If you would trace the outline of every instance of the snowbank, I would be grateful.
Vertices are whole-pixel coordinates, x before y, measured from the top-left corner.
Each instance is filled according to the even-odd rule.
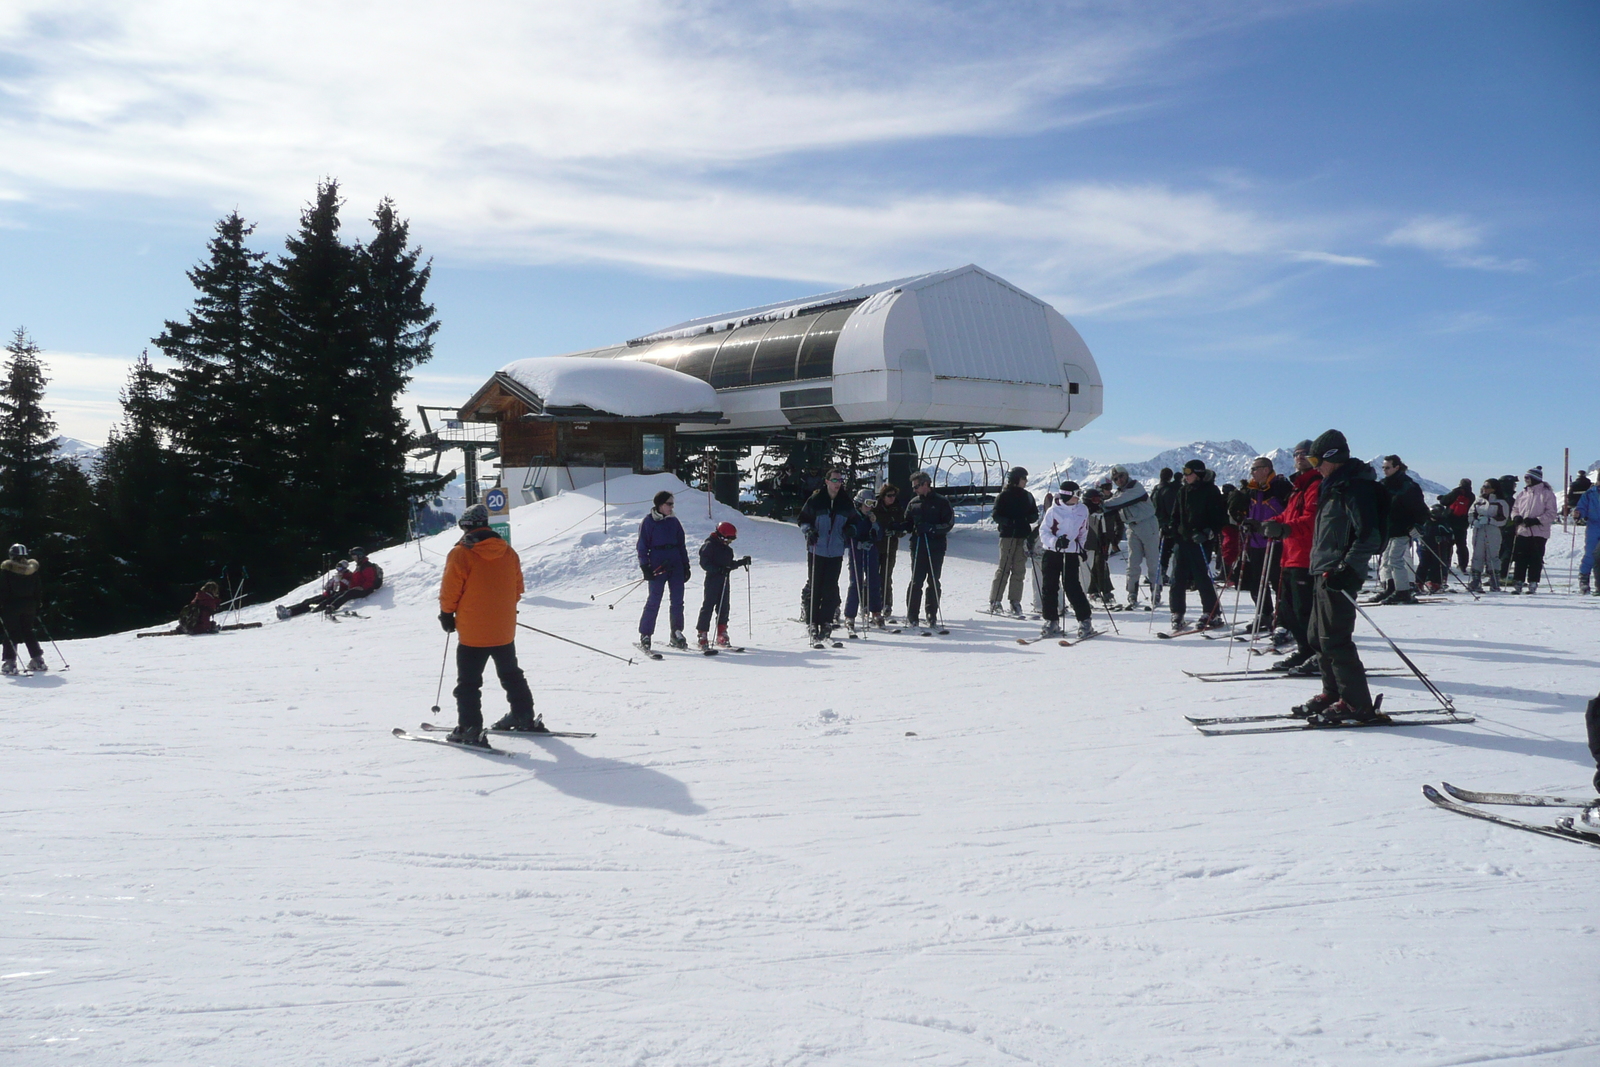
[[[721,414],[722,408],[711,385],[699,379],[650,363],[628,360],[558,356],[522,359],[506,365],[501,371],[534,392],[547,407],[588,407],[595,411],[628,417],[715,412]]]

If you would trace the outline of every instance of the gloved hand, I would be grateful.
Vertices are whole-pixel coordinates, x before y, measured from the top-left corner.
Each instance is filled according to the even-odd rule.
[[[641,571],[644,578],[649,580],[655,573],[648,564],[641,564]]]
[[[1286,537],[1289,531],[1288,527],[1284,523],[1273,520],[1268,520],[1262,524],[1262,531],[1267,538],[1280,540]]]
[[[815,546],[818,541],[818,535],[814,528],[807,527],[803,529],[806,546]]]
[[[1245,517],[1247,518],[1240,519],[1237,525],[1240,531],[1246,533],[1254,533],[1260,528],[1260,524],[1256,519]]]
[[[1537,527],[1543,524],[1540,519],[1528,517],[1522,520],[1522,525],[1529,527]]]
[[[456,616],[452,613],[440,611],[438,617],[441,627],[446,633],[454,633],[456,630]]]
[[[735,566],[747,568],[751,565],[752,557],[746,555],[736,561]]]
[[[1192,535],[1191,540],[1197,544],[1204,545],[1210,540],[1212,532],[1209,530],[1201,530]]]

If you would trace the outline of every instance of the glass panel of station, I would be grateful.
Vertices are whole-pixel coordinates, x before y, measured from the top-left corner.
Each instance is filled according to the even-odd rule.
[[[802,339],[820,316],[809,314],[775,322],[758,346],[752,360],[749,385],[763,385],[795,381],[797,359]]]
[[[760,322],[736,329],[729,334],[718,351],[712,367],[709,381],[714,389],[734,388],[750,384],[750,371],[751,361],[757,346],[775,324],[770,322]]]
[[[839,334],[845,322],[856,307],[852,305],[828,311],[817,317],[815,322],[807,332],[800,346],[795,374],[792,380],[800,380],[831,377],[833,373],[833,356]]]

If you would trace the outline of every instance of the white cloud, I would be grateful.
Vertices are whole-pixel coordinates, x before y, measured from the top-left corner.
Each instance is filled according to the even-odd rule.
[[[355,213],[392,194],[431,250],[507,262],[606,262],[848,283],[976,260],[1036,287],[1071,292],[1075,308],[1124,307],[1157,295],[1200,293],[1250,259],[1269,269],[1286,251],[1330,237],[1327,223],[1275,220],[1239,203],[1248,183],[1196,193],[1155,184],[1051,183],[997,195],[919,192],[870,169],[816,161],[825,153],[934,138],[1015,135],[1069,124],[1122,107],[1105,95],[1169,76],[1160,61],[1185,42],[1229,24],[1282,15],[1283,5],[1244,0],[1195,12],[1188,5],[1084,0],[1050,8],[880,0],[876,3],[619,0],[529,4],[489,0],[466,7],[390,2],[235,4],[153,0],[120,4],[21,0],[0,17],[0,59],[14,57],[0,86],[9,103],[0,118],[0,181],[35,199],[110,192],[202,200],[220,213],[240,205],[271,232],[306,198],[317,175],[339,176]]]
[[[1490,255],[1468,253],[1483,243],[1484,228],[1461,216],[1418,216],[1398,227],[1384,238],[1385,245],[1415,248],[1435,255],[1448,266],[1484,270],[1521,272],[1531,269],[1533,264],[1527,259],[1504,260]]]
[[[1303,251],[1289,252],[1290,258],[1296,261],[1321,263],[1331,265],[1361,267],[1373,267],[1378,265],[1376,260],[1364,257],[1344,255],[1320,251]]]

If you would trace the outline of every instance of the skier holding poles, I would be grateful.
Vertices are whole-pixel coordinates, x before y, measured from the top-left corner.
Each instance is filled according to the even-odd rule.
[[[635,548],[643,576],[649,582],[649,594],[639,622],[639,647],[649,654],[664,591],[670,591],[670,648],[687,651],[688,646],[684,631],[684,585],[690,574],[685,531],[674,514],[675,502],[672,492],[662,490],[654,495],[652,509],[641,522]]]
[[[925,471],[918,470],[911,478],[914,497],[906,506],[906,522],[911,531],[912,574],[907,596],[907,625],[916,626],[923,600],[923,586],[927,587],[926,603],[927,633],[940,630],[939,620],[942,568],[947,546],[947,535],[954,524],[954,510],[947,500],[932,491],[931,476]]]
[[[881,573],[880,578],[882,614],[884,620],[893,616],[893,573],[899,543],[903,530],[904,508],[898,499],[899,489],[886,481],[878,487],[873,517],[879,528],[878,556]]]
[[[862,534],[859,525],[849,547],[850,581],[844,612],[851,634],[855,634],[858,611],[864,614],[870,614],[874,625],[882,627],[882,585],[879,578],[877,547],[881,534],[874,517],[875,496],[870,489],[864,488],[856,495],[855,504],[860,517],[866,524],[867,533]]]
[[[703,599],[697,622],[698,647],[703,651],[711,647],[709,628],[714,611],[717,619],[716,645],[720,648],[732,647],[728,632],[728,622],[730,610],[730,580],[732,570],[749,566],[752,560],[749,555],[735,559],[731,544],[737,537],[737,529],[732,523],[722,522],[705,540],[699,550],[699,561],[704,575],[703,588]]]
[[[832,633],[840,604],[839,579],[850,540],[870,533],[871,524],[857,513],[849,495],[843,492],[844,474],[840,469],[830,469],[826,474],[823,487],[814,493],[802,508],[797,519],[808,546],[808,587],[805,606],[809,636],[813,648],[817,648]]]
[[[544,728],[534,712],[534,701],[524,673],[516,661],[515,636],[517,605],[525,589],[517,552],[490,527],[488,507],[479,503],[467,509],[458,523],[464,534],[448,555],[439,593],[439,621],[444,632],[457,634],[458,681],[453,693],[457,702],[458,725],[447,737],[451,742],[484,748],[490,747],[484,737],[481,695],[484,668],[492,658],[511,711],[494,725],[493,729],[543,732]]]

